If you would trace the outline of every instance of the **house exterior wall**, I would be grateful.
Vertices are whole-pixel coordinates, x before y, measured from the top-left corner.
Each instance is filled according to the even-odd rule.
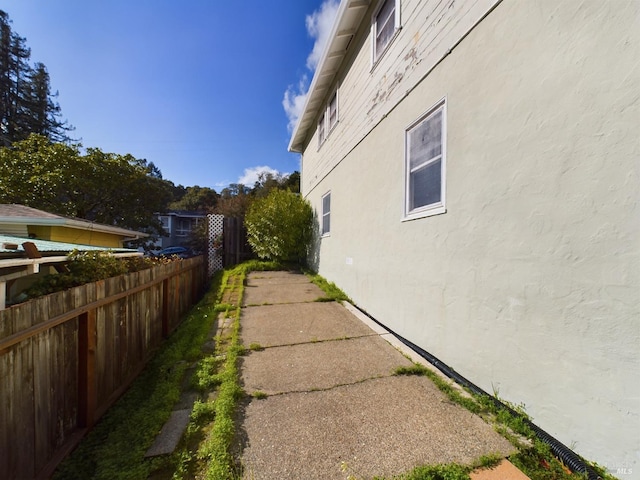
[[[61,242],[106,247],[123,248],[123,236],[89,230],[84,230],[60,226],[45,226],[29,225],[27,233],[36,235],[36,237],[41,239]]]
[[[638,208],[640,41],[639,3],[634,0],[569,2],[503,0],[446,56],[447,52],[495,2],[451,2],[459,16],[438,22],[430,10],[440,2],[402,1],[402,29],[379,65],[371,71],[368,27],[355,38],[356,52],[339,75],[339,123],[320,150],[314,133],[305,149],[302,162],[302,191],[320,216],[322,195],[331,191],[331,234],[318,240],[315,263],[320,274],[339,285],[358,305],[395,332],[427,350],[484,389],[514,403],[523,403],[535,423],[582,455],[611,469],[628,468],[640,472],[640,348],[640,219]],[[403,222],[405,129],[442,98],[446,99],[446,214]],[[397,72],[404,76],[396,88],[388,88]]]
[[[206,215],[202,214],[197,216],[193,215],[181,215],[177,212],[158,216],[163,224],[165,235],[158,239],[158,247],[161,249],[176,246],[182,246],[190,241],[192,233],[197,229],[199,225],[206,221]]]

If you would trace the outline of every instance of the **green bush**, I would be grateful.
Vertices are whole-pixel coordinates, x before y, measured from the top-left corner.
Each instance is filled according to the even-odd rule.
[[[29,287],[25,293],[29,298],[33,298],[85,284],[131,272],[149,268],[163,260],[159,260],[143,257],[136,257],[120,259],[113,256],[109,251],[96,251],[82,252],[74,249],[68,256],[69,261],[66,265],[67,272],[46,275]]]
[[[254,201],[245,217],[245,225],[247,229],[249,243],[258,257],[265,260],[280,262],[294,262],[304,265],[312,237],[313,213],[310,204],[297,194],[287,191],[273,189],[267,197]]]

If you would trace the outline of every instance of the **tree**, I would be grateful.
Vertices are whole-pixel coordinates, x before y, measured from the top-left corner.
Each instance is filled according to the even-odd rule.
[[[155,166],[132,156],[104,152],[96,148],[89,148],[83,156],[80,151],[81,146],[50,142],[45,136],[33,134],[23,141],[16,142],[11,148],[0,148],[0,203],[17,203],[68,216],[76,217],[105,224],[146,232],[154,236],[162,233],[161,225],[153,213],[165,210],[172,197],[170,182],[163,180],[159,171]]]
[[[40,63],[36,63],[35,68],[30,71],[29,76],[29,83],[26,91],[24,121],[24,130],[29,133],[34,133],[43,135],[55,142],[64,142],[70,140],[66,133],[73,129],[65,123],[59,120],[61,113],[61,109],[59,105],[54,102],[53,98],[57,97],[58,93],[51,94],[49,74],[44,64]]]
[[[30,57],[30,51],[26,46],[26,40],[12,31],[9,18],[4,11],[0,10],[0,138],[3,145],[9,145],[15,138],[25,138],[24,118],[25,114],[25,88],[29,71],[28,61]]]
[[[171,202],[169,205],[169,210],[180,210],[204,212],[208,212],[213,211],[217,203],[219,196],[212,188],[196,186],[190,187],[186,187],[184,195],[179,200]]]
[[[53,141],[70,142],[67,132],[73,129],[60,119],[61,113],[60,106],[53,100],[57,94],[51,95],[49,75],[44,64],[38,63],[32,68],[29,63],[31,53],[26,44],[26,39],[12,31],[11,22],[6,12],[0,10],[0,146],[10,146],[13,142],[26,139],[31,133],[41,134]]]
[[[300,193],[300,174],[298,171],[294,171],[294,172],[284,178],[282,183],[281,188],[288,190],[294,193]]]
[[[244,218],[246,212],[250,205],[253,198],[250,194],[251,190],[243,184],[230,184],[229,187],[223,189],[217,202],[214,213],[220,214],[226,217],[237,217]]]
[[[309,250],[312,238],[313,224],[313,213],[310,204],[299,195],[289,191],[274,189],[266,197],[256,200],[250,207],[245,218],[249,244],[260,258],[274,261],[304,263]]]

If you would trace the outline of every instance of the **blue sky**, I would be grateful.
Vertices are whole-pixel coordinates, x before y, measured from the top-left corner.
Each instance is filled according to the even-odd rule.
[[[200,185],[220,190],[230,183],[243,182],[252,186],[258,171],[266,169],[286,173],[299,169],[299,155],[287,152],[291,128],[304,101],[304,97],[337,9],[338,0],[247,0],[240,2],[225,2],[218,0],[111,0],[3,0],[0,7],[10,15],[13,30],[25,39],[31,50],[31,63],[44,62],[50,74],[52,90],[58,92],[63,115],[76,129],[70,136],[80,140],[84,147],[96,147],[108,152],[128,153],[155,163],[162,171],[164,178],[185,186]]]

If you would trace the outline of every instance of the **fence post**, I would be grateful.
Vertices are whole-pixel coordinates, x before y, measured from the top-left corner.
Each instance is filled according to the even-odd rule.
[[[78,406],[78,424],[82,427],[91,427],[95,421],[95,414],[97,406],[97,387],[95,367],[96,365],[96,345],[97,341],[96,320],[96,310],[94,309],[84,313],[79,316],[79,324],[78,343],[79,353],[78,358],[79,364],[78,395],[79,393]]]

